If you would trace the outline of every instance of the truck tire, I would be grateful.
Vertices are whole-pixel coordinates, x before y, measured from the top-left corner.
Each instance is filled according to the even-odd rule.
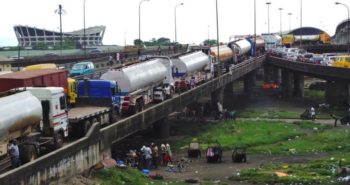
[[[60,133],[56,133],[54,136],[54,148],[57,149],[62,147],[64,142],[63,137],[64,136]]]
[[[30,162],[36,159],[37,157],[38,156],[36,151],[34,145],[25,145],[22,147],[22,151],[20,151],[21,156],[20,156],[22,164],[29,162]]]
[[[89,120],[86,120],[83,125],[83,136],[85,136],[89,130],[91,128],[92,124]]]

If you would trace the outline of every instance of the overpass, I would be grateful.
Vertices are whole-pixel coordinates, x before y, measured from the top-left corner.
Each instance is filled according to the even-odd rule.
[[[265,73],[265,81],[270,81],[272,80],[281,83],[282,89],[282,97],[289,98],[293,96],[300,97],[304,96],[304,75],[318,78],[326,80],[325,96],[327,103],[335,105],[339,105],[345,103],[350,103],[350,69],[346,68],[330,67],[307,63],[297,62],[288,60],[281,58],[268,55],[266,60]]]
[[[67,145],[60,149],[50,153],[20,167],[0,175],[0,184],[4,184],[8,185],[15,184],[60,184],[62,180],[83,172],[99,161],[102,152],[110,152],[112,144],[121,140],[139,131],[149,128],[153,128],[161,136],[166,136],[169,131],[169,127],[166,118],[170,113],[181,110],[189,104],[198,100],[204,96],[211,95],[213,102],[220,101],[222,104],[226,98],[226,102],[231,100],[230,95],[233,96],[233,81],[243,77],[245,93],[249,96],[255,84],[256,70],[262,66],[265,59],[265,55],[260,57],[251,59],[234,66],[229,73],[226,73],[195,88],[180,94],[164,102],[155,105],[135,115],[126,118],[100,130],[98,122],[93,125],[86,136],[72,143]]]

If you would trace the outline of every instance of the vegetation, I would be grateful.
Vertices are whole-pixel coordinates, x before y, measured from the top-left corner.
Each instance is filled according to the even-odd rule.
[[[247,118],[262,118],[279,119],[299,119],[300,117],[300,113],[295,112],[283,111],[259,111],[252,109],[245,109],[247,110],[239,111],[237,114],[238,117]]]
[[[212,39],[208,39],[202,42],[204,43],[202,44],[211,46],[213,45],[216,45],[217,44],[217,40]]]
[[[294,164],[290,165],[286,164],[274,164],[264,165],[258,168],[245,169],[230,178],[231,180],[240,181],[247,181],[255,183],[264,184],[340,184],[339,180],[338,178],[342,175],[338,173],[339,169],[339,161],[342,161],[343,165],[346,166],[350,164],[350,157],[347,155],[335,155],[334,157],[330,157],[311,161],[306,164]],[[287,176],[279,177],[276,173],[283,173]]]
[[[325,91],[316,90],[312,90],[306,89],[305,88],[304,93],[305,98],[320,99],[322,99],[323,100],[325,96]]]
[[[173,147],[180,149],[186,149],[192,137],[198,138],[201,143],[201,148],[205,150],[209,143],[217,142],[220,143],[223,148],[227,150],[231,149],[237,146],[244,146],[249,147],[272,144],[281,141],[285,141],[289,139],[298,136],[305,135],[298,127],[298,125],[291,124],[287,124],[283,122],[273,121],[274,122],[268,121],[230,121],[224,122],[219,126],[217,124],[213,124],[198,128],[197,133],[189,131],[187,132],[192,133],[189,137],[177,144]]]
[[[105,169],[107,170],[102,170],[98,172],[95,176],[101,185],[108,185],[112,184],[119,185],[123,184],[124,185],[145,185],[149,184],[156,185],[185,185],[188,183],[177,181],[171,181],[157,180],[153,180],[144,175],[139,171],[135,169]],[[213,185],[213,183],[209,181],[205,182],[201,182],[200,185]]]

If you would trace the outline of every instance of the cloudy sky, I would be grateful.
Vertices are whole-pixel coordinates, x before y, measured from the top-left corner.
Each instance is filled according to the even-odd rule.
[[[142,4],[141,9],[142,22],[141,31],[141,40],[149,40],[153,38],[166,37],[174,41],[174,7],[183,1],[184,5],[177,8],[178,41],[182,43],[199,43],[208,38],[216,38],[215,0],[151,0]],[[66,32],[77,30],[83,28],[83,0],[1,0],[0,13],[0,46],[18,45],[13,29],[13,25],[25,25],[59,31],[59,16],[54,12],[61,3],[66,12],[63,18],[63,31]],[[109,45],[115,44],[124,45],[124,38],[128,44],[132,44],[134,39],[138,37],[138,8],[140,0],[86,0],[86,26],[104,25],[107,27],[103,43]],[[254,10],[253,8],[254,0],[218,0],[219,4],[219,10],[220,40],[224,42],[229,40],[230,35],[253,34],[254,30]],[[267,1],[271,1],[270,12],[271,32],[279,32],[280,28],[280,16],[278,8],[283,8],[282,13],[282,24],[283,30],[289,30],[289,18],[288,13],[292,13],[291,20],[291,29],[299,27],[300,23],[300,0],[257,0],[257,33],[267,33]],[[335,0],[303,0],[303,26],[310,26],[317,27],[324,30],[333,35],[339,22],[347,18],[347,12],[345,7],[334,4]],[[342,0],[341,2],[350,5],[350,0]]]

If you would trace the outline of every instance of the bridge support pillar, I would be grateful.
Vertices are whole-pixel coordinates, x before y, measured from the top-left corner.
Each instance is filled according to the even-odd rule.
[[[342,81],[327,81],[326,85],[325,94],[326,102],[332,105],[349,105],[350,101],[350,87],[348,82]]]
[[[154,123],[153,128],[153,132],[155,137],[162,138],[168,138],[170,135],[170,128],[169,121],[165,118],[163,119],[162,119]]]
[[[224,89],[224,93],[223,104],[224,107],[227,107],[232,103],[233,99],[233,85],[234,83],[232,82],[228,84],[227,84]]]
[[[257,71],[255,70],[251,72],[244,76],[244,92],[247,98],[251,98],[253,94],[253,90],[256,85],[256,75]]]
[[[293,94],[294,96],[299,98],[304,97],[304,76],[302,74],[294,72],[296,73],[293,74],[294,78],[294,90]]]
[[[282,71],[280,68],[274,67],[273,70],[273,81],[279,85],[280,85],[282,81],[281,79],[282,77],[281,78],[282,74],[281,75]]]
[[[223,105],[224,99],[224,88],[222,87],[220,88],[215,91],[211,93],[211,99],[212,105],[216,105],[215,106],[217,105],[217,102],[220,102],[222,106]]]
[[[282,97],[287,99],[292,97],[293,90],[292,86],[293,88],[293,80],[292,76],[293,77],[292,73],[288,70],[283,69],[282,72],[282,86],[281,84],[282,92]]]
[[[266,64],[264,67],[264,82],[269,82],[273,80],[274,76],[274,67],[270,65]]]

